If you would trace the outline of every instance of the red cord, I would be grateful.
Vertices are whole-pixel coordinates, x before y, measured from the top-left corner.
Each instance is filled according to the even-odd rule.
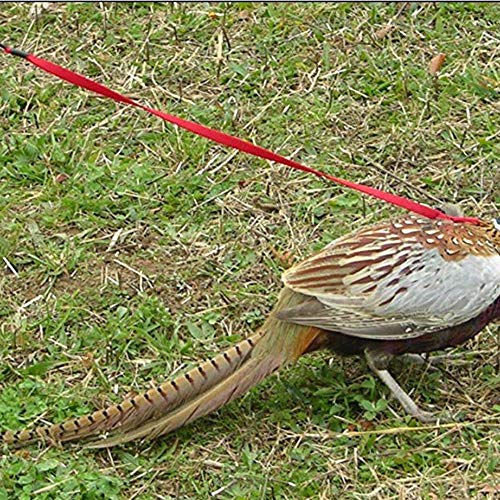
[[[75,85],[112,99],[144,110],[184,129],[218,143],[261,158],[288,166],[295,169],[310,173],[380,199],[418,214],[424,217],[432,219],[438,218],[451,220],[455,222],[479,224],[479,219],[468,217],[457,217],[449,216],[438,210],[391,193],[336,177],[304,165],[263,148],[233,136],[191,121],[183,119],[143,105],[126,96],[112,90],[105,86],[67,69],[48,61],[15,49],[10,48],[0,43],[1,48],[7,53],[22,57],[41,69]]]

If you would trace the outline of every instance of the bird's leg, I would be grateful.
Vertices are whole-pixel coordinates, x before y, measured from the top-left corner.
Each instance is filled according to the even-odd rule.
[[[436,417],[431,413],[421,410],[413,400],[401,387],[392,376],[387,369],[389,363],[393,355],[367,349],[365,352],[365,357],[370,368],[386,385],[390,390],[393,395],[400,403],[406,412],[415,418],[425,423],[436,422]]]
[[[410,353],[406,353],[399,356],[402,360],[407,361],[415,365],[421,366],[425,366],[425,368],[434,371],[439,370],[436,365],[442,364],[443,360],[441,356],[438,357],[441,358],[434,361],[434,357],[430,358],[419,354]]]
[[[404,359],[419,365],[426,365],[432,368],[432,369],[436,369],[436,366],[444,364],[447,361],[453,361],[455,364],[458,359],[461,363],[459,364],[467,364],[467,360],[461,359],[471,353],[450,353],[439,355],[425,356],[418,354],[407,353],[400,356]]]
[[[415,364],[420,365],[424,365],[428,364],[429,360],[425,357],[419,354],[407,353],[406,353],[399,356],[403,359]]]

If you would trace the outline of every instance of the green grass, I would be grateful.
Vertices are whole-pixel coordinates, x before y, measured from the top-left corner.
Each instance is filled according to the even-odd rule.
[[[16,271],[5,266],[0,275],[0,430],[80,415],[143,388],[220,350],[256,329],[274,305],[284,264],[278,254],[304,257],[343,233],[400,211],[331,184],[223,148],[171,126],[154,117],[72,87],[18,59],[0,55],[0,254]],[[338,176],[362,182],[433,205],[443,201],[459,202],[470,216],[497,217],[500,198],[498,163],[498,118],[500,6],[493,4],[175,4],[51,4],[46,10],[26,4],[4,4],[0,13],[0,40],[88,75],[149,105],[240,136]],[[108,451],[84,451],[78,445],[55,449],[2,450],[0,457],[0,498],[206,498],[215,493],[216,498],[492,498],[498,490],[500,465],[499,418],[498,328],[489,327],[460,351],[469,352],[467,365],[446,364],[444,373],[397,365],[394,374],[424,407],[461,416],[457,425],[425,429],[407,417],[359,359],[337,359],[324,352],[301,360],[224,409],[154,443],[134,443]],[[437,78],[428,73],[429,60],[440,51],[448,57]],[[379,31],[390,24],[394,29],[382,37]]]

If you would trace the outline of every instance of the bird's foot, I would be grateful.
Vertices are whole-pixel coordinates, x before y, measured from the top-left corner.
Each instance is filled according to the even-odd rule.
[[[439,417],[430,412],[422,410],[413,400],[401,387],[387,370],[379,370],[381,371],[375,372],[391,391],[392,395],[396,398],[407,413],[421,422],[426,424],[435,423],[439,420]]]
[[[416,419],[425,424],[434,424],[436,423],[441,419],[433,413],[431,412],[425,411],[416,406],[416,411],[412,413],[411,412],[412,417]]]
[[[433,413],[422,410],[413,400],[410,395],[406,393],[393,377],[387,369],[381,369],[387,362],[387,356],[383,353],[381,358],[378,352],[366,350],[365,354],[367,362],[371,369],[386,385],[390,390],[393,396],[396,398],[407,413],[421,422],[426,424],[435,423],[438,421],[442,421],[442,417],[434,415]]]

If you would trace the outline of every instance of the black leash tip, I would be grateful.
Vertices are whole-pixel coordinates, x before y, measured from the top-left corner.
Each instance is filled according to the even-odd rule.
[[[0,42],[0,48],[6,52],[15,56],[21,57],[21,58],[25,59],[30,55],[26,52],[22,51],[18,49],[11,48],[4,44]]]

